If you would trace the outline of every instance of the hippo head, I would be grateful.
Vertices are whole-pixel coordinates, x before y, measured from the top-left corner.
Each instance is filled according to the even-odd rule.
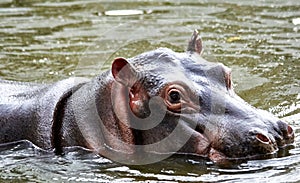
[[[162,153],[178,153],[198,155],[207,157],[213,161],[219,161],[227,159],[251,158],[275,153],[278,149],[292,143],[294,139],[294,132],[290,126],[271,114],[253,107],[236,95],[233,89],[230,69],[222,64],[209,62],[200,57],[202,50],[202,44],[197,32],[195,31],[189,43],[188,50],[183,53],[178,53],[166,48],[162,48],[142,54],[130,59],[116,58],[112,65],[112,75],[115,82],[124,87],[127,92],[124,97],[118,98],[115,110],[118,117],[121,109],[120,103],[126,103],[129,113],[126,117],[129,125],[133,132],[135,145],[143,146],[143,151]]]

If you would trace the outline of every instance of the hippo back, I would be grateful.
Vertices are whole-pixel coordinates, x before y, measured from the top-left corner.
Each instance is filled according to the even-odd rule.
[[[45,84],[25,83],[1,80],[0,81],[0,143],[3,143],[21,140],[29,140],[38,146],[45,149],[51,149],[53,145],[52,140],[52,136],[53,126],[55,122],[55,116],[59,111],[59,103],[74,90],[87,81],[87,79],[81,78],[68,78],[70,79],[63,80],[53,84]]]
[[[0,78],[0,105],[12,103],[14,102],[19,103],[21,98],[23,98],[24,101],[26,97],[27,98],[30,98],[39,93],[48,86],[45,84],[32,83],[18,82],[5,80],[1,80]]]

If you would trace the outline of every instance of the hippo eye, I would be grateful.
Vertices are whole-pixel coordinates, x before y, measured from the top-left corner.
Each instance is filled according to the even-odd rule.
[[[173,104],[179,103],[181,99],[181,96],[179,92],[175,90],[171,90],[169,93],[169,102]]]
[[[167,86],[164,91],[163,96],[165,103],[169,111],[176,112],[176,113],[181,112],[183,105],[189,101],[188,95],[185,88],[182,86],[178,84],[171,84]]]

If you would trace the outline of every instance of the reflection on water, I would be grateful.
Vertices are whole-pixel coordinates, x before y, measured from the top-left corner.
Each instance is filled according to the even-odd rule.
[[[288,151],[289,155],[265,160],[246,161],[227,167],[220,167],[204,160],[193,157],[173,157],[157,164],[140,167],[130,167],[117,164],[80,148],[69,149],[64,157],[56,156],[49,152],[45,152],[27,142],[18,143],[0,147],[0,181],[63,181],[102,182],[114,180],[123,182],[154,181],[219,181],[240,182],[259,181],[270,182],[300,181],[300,150],[299,145],[300,123],[300,67],[299,62],[300,54],[300,23],[300,2],[291,0],[283,1],[240,1],[236,0],[226,1],[214,0],[197,2],[193,0],[171,1],[98,1],[94,0],[80,1],[72,0],[68,1],[14,0],[5,0],[0,2],[0,78],[23,81],[52,82],[75,75],[79,76],[92,77],[108,68],[112,59],[117,56],[130,57],[148,50],[163,46],[179,51],[184,50],[193,29],[198,29],[204,41],[205,50],[203,56],[206,60],[222,62],[233,69],[235,86],[238,94],[251,104],[259,108],[271,111],[279,117],[284,117],[295,128],[296,136],[295,148]]]

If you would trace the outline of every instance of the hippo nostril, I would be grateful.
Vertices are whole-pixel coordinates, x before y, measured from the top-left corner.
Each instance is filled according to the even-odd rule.
[[[282,134],[281,134],[285,140],[292,140],[294,137],[294,131],[292,127],[286,123],[282,121],[279,121],[278,124],[278,126]]]
[[[270,140],[268,137],[260,133],[259,132],[256,136],[256,139],[262,143],[266,144],[270,144],[271,141]]]
[[[292,127],[291,127],[289,124],[287,128],[288,136],[292,136],[294,132],[293,131]]]

